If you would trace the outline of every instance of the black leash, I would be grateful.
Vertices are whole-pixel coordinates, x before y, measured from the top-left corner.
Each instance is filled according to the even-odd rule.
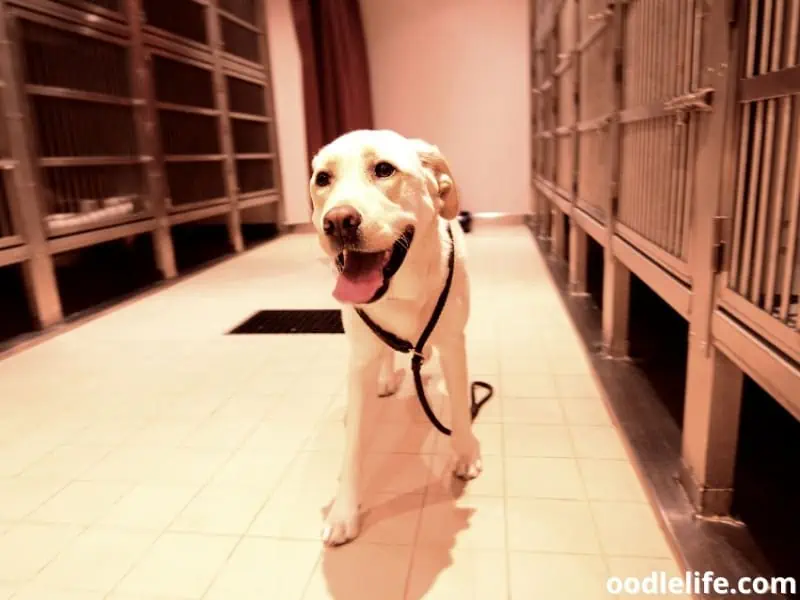
[[[445,435],[451,435],[452,431],[443,424],[434,413],[426,396],[423,384],[421,370],[424,361],[423,350],[429,338],[436,326],[445,306],[451,287],[454,274],[455,254],[454,241],[450,223],[447,228],[451,244],[448,262],[448,274],[445,284],[429,321],[415,346],[407,340],[401,338],[379,326],[361,309],[356,309],[357,313],[368,327],[387,345],[395,351],[403,353],[412,353],[411,367],[414,377],[415,386],[419,401],[426,415],[434,426]],[[471,416],[474,420],[485,403],[493,396],[494,390],[490,384],[480,381],[476,381],[471,383]],[[483,399],[477,400],[476,393],[479,388],[487,392]]]

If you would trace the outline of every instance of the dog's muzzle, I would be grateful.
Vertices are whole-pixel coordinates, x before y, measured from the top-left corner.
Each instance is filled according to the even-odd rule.
[[[336,263],[340,274],[333,294],[339,301],[352,304],[367,304],[375,302],[384,296],[389,288],[391,280],[403,264],[413,239],[414,229],[410,225],[388,250],[377,252],[363,252],[356,249],[345,248],[336,256]]]

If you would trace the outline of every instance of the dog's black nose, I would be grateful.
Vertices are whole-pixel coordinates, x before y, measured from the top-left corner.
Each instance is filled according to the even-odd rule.
[[[359,228],[362,222],[362,218],[359,212],[351,206],[346,205],[333,208],[326,214],[323,220],[323,229],[326,235],[334,238],[343,243],[352,243],[356,241]]]

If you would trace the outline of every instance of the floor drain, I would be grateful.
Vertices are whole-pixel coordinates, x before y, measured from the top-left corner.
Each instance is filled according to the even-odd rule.
[[[344,334],[340,310],[263,310],[256,313],[230,331],[229,334]]]

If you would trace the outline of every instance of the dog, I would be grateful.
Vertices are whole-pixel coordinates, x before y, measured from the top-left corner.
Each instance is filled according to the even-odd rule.
[[[342,318],[349,349],[348,380],[344,456],[337,492],[323,528],[322,539],[326,545],[337,546],[355,539],[359,532],[360,487],[361,483],[360,448],[365,404],[378,396],[392,395],[399,385],[394,368],[394,351],[375,335],[357,313],[358,308],[382,328],[415,344],[428,322],[448,277],[450,254],[454,251],[454,266],[450,294],[433,333],[422,354],[427,358],[436,347],[451,405],[452,446],[455,454],[454,476],[467,480],[477,477],[482,469],[479,443],[472,429],[465,336],[470,305],[464,234],[458,222],[459,194],[450,166],[437,147],[422,140],[407,138],[391,130],[358,130],[344,134],[320,150],[312,160],[312,174],[309,186],[312,205],[312,221],[325,254],[336,263],[338,274],[332,296],[342,305]]]

